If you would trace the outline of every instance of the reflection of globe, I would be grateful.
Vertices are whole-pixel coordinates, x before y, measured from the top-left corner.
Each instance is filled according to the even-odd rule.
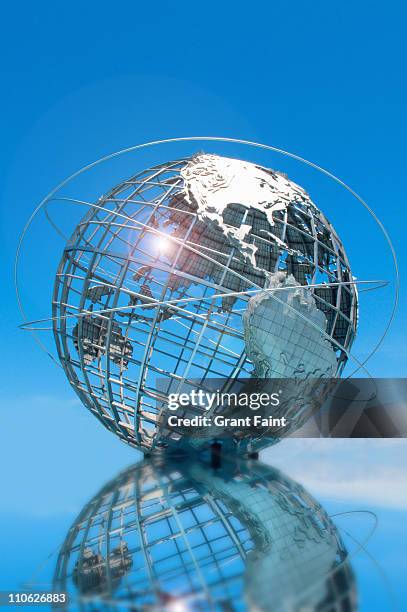
[[[53,587],[54,592],[68,592],[74,606],[76,602],[81,610],[119,609],[168,611],[173,610],[266,610],[294,612],[304,610],[351,612],[356,609],[356,592],[353,574],[346,551],[335,527],[321,506],[299,485],[272,468],[258,463],[229,464],[214,472],[205,464],[188,461],[175,463],[150,460],[131,467],[105,486],[84,508],[72,526],[59,553]]]
[[[203,387],[209,378],[233,379],[239,377],[328,377],[338,375],[344,367],[356,331],[357,297],[345,251],[336,232],[302,189],[279,173],[246,162],[207,154],[199,154],[187,159],[165,163],[123,181],[92,205],[66,245],[56,278],[53,303],[54,333],[60,358],[69,380],[87,408],[122,439],[143,450],[184,443],[160,425],[169,393],[176,393],[189,381]]]

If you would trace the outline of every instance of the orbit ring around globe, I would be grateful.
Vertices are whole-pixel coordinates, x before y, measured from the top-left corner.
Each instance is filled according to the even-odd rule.
[[[366,209],[380,229],[389,247],[393,261],[395,278],[394,289],[394,302],[387,322],[384,329],[377,342],[364,360],[360,362],[349,351],[348,355],[357,365],[356,369],[348,376],[350,377],[361,369],[365,370],[364,366],[381,345],[394,318],[397,307],[399,290],[399,274],[396,254],[390,238],[382,223],[365,201],[351,188],[339,178],[323,168],[297,155],[273,146],[255,142],[231,138],[205,136],[183,137],[166,139],[139,144],[105,156],[83,167],[64,180],[43,199],[33,212],[24,228],[19,241],[15,261],[15,287],[17,296],[18,306],[24,322],[20,327],[29,330],[34,336],[36,341],[57,365],[61,365],[48,350],[37,335],[35,331],[42,331],[49,328],[33,327],[38,323],[52,321],[54,317],[28,322],[20,295],[19,282],[19,272],[20,254],[25,237],[34,219],[42,209],[46,210],[47,217],[56,231],[58,230],[50,218],[46,208],[49,201],[64,200],[76,204],[97,208],[96,204],[70,198],[62,198],[54,197],[61,189],[77,177],[95,166],[121,155],[141,149],[170,143],[183,142],[219,142],[245,145],[267,150],[277,153],[300,162],[318,171],[343,187]],[[252,291],[228,292],[227,296],[223,294],[213,296],[209,299],[216,300],[239,295],[255,293],[261,289]],[[352,281],[352,285],[376,285],[372,288],[378,288],[388,283],[382,280],[374,281]],[[274,294],[279,290],[286,291],[294,290],[294,287],[273,287],[266,290]],[[148,304],[139,303],[132,306],[123,307],[122,310],[148,308]],[[177,300],[166,300],[161,303],[168,306]],[[179,300],[179,303],[187,303],[194,298]],[[84,317],[87,313],[77,313],[77,317]],[[308,290],[317,286],[308,284]],[[152,229],[158,236],[161,231]],[[171,236],[166,235],[166,239],[172,240]],[[161,305],[155,299],[155,305]],[[322,283],[325,287],[331,284]],[[296,312],[297,317],[302,313]],[[313,324],[308,319],[308,324]],[[107,309],[110,313],[113,309]],[[274,299],[279,299],[274,295]]]

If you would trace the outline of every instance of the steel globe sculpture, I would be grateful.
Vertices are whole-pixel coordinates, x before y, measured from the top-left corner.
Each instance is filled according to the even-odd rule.
[[[191,441],[164,427],[162,417],[168,407],[168,394],[178,392],[185,383],[205,388],[205,381],[215,377],[226,382],[238,378],[326,378],[338,376],[345,365],[357,328],[357,294],[345,249],[333,227],[303,189],[278,172],[248,162],[200,152],[189,158],[173,161],[150,168],[118,184],[91,206],[66,245],[57,271],[53,299],[53,329],[59,357],[69,381],[87,408],[108,428],[126,442],[146,452],[162,448],[191,445]],[[293,427],[299,427],[308,413],[292,418]],[[194,445],[208,444],[205,436]]]
[[[83,610],[233,610],[286,611],[317,610],[321,612],[351,612],[357,609],[355,581],[347,552],[336,528],[323,509],[302,487],[271,467],[255,462],[225,463],[221,470],[213,471],[205,464],[188,461],[174,463],[152,459],[131,467],[105,486],[84,508],[70,529],[59,553],[53,583],[54,592],[68,592],[72,604]]]

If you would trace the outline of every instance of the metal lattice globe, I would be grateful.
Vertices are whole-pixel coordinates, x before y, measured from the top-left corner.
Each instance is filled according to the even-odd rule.
[[[84,508],[71,527],[59,553],[52,590],[68,592],[72,603],[82,610],[102,610],[106,609],[171,611],[186,610],[247,610],[350,612],[357,609],[355,583],[347,552],[336,528],[321,506],[300,486],[273,468],[258,463],[224,466],[222,470],[212,471],[207,465],[189,461],[173,463],[150,460],[131,467],[105,486]]]
[[[170,162],[145,170],[119,184],[95,202],[77,227],[66,246],[57,272],[53,303],[54,333],[61,362],[70,382],[87,408],[123,440],[143,451],[185,443],[160,424],[169,393],[176,393],[187,380],[203,385],[208,378],[228,380],[240,377],[334,377],[341,373],[357,330],[357,296],[344,247],[330,223],[303,189],[280,173],[243,161],[207,154],[198,154],[190,158]]]

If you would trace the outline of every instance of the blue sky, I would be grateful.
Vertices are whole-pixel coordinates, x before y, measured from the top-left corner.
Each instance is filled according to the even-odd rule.
[[[402,279],[401,298],[397,317],[383,346],[368,366],[375,376],[406,376],[406,290],[403,280],[406,271],[405,236],[406,225],[405,160],[407,84],[405,78],[405,5],[391,0],[385,4],[365,1],[356,2],[205,2],[113,3],[91,2],[9,4],[3,10],[2,50],[3,110],[0,117],[2,138],[1,157],[2,295],[2,390],[3,406],[1,451],[4,517],[17,516],[19,522],[49,515],[71,516],[94,491],[126,464],[135,461],[136,454],[109,435],[82,409],[61,372],[39,350],[26,333],[16,329],[20,322],[12,282],[12,267],[18,237],[31,210],[55,184],[85,164],[104,155],[141,142],[168,137],[211,134],[259,141],[292,151],[334,172],[364,197],[386,226],[397,251]],[[340,448],[331,448],[329,458],[340,474],[320,481],[337,485],[336,490],[319,489],[316,481],[307,483],[315,493],[349,506],[360,502],[381,508],[384,527],[390,514],[405,512],[407,501],[394,489],[385,504],[371,495],[387,482],[402,483],[407,448],[374,447],[374,465],[366,466],[371,489],[362,488],[364,453],[350,445],[345,454],[360,465],[359,484],[344,489],[343,482],[352,471]],[[364,275],[385,274],[389,263],[380,252],[365,253],[358,245],[369,243],[370,226],[363,215],[351,216],[348,209],[337,217]],[[301,453],[313,456],[313,449],[302,450],[296,465],[276,456],[298,480],[308,480]],[[365,311],[373,335],[383,307],[382,296]],[[40,275],[32,274],[25,290],[35,305],[42,288]],[[49,246],[43,243],[39,252],[45,262]]]

